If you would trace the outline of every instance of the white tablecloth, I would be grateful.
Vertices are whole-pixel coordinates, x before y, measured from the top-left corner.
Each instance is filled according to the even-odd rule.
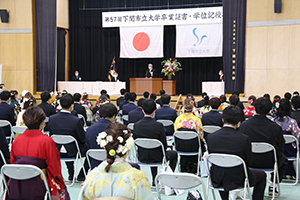
[[[224,82],[223,82],[217,81],[219,82],[202,82],[202,92],[206,92],[209,96],[219,96],[223,94],[224,94]]]
[[[74,81],[58,81],[58,91],[66,90],[70,93],[73,94],[77,92],[82,94],[82,93],[86,92],[90,95],[100,95],[100,90],[105,89],[109,95],[120,95],[120,90],[123,88],[127,89],[126,88],[126,83],[124,82],[100,82],[102,81],[96,82],[92,82]]]

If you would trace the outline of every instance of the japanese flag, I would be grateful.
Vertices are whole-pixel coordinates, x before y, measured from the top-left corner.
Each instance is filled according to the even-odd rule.
[[[146,58],[150,57],[152,58],[159,57],[163,57],[163,26],[150,26],[146,27],[120,27],[120,35],[121,41],[120,58]]]

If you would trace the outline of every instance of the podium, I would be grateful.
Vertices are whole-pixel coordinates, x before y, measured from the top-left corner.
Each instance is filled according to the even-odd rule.
[[[130,78],[130,92],[134,92],[138,95],[143,95],[144,92],[147,91],[150,93],[154,93],[158,95],[159,95],[160,90],[163,88],[162,79],[163,78]]]
[[[215,96],[219,97],[220,95],[224,94],[224,82],[218,81],[214,81],[216,82],[202,82],[202,92],[206,92],[208,95]]]

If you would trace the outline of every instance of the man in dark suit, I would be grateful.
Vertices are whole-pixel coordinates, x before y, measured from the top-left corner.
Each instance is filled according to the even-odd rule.
[[[81,77],[79,76],[79,72],[76,70],[72,79],[74,81],[81,81]]]
[[[233,94],[234,96],[234,94],[237,95],[238,99],[238,103],[237,106],[243,110],[244,110],[244,106],[242,102],[240,101],[239,97],[240,93],[238,91],[234,91]]]
[[[163,105],[163,106],[155,111],[155,120],[170,120],[174,122],[176,122],[175,121],[177,117],[177,113],[175,109],[169,107],[170,99],[170,95],[164,94],[161,97],[161,101]],[[172,135],[173,135],[174,131],[174,127],[173,125],[171,126],[165,127],[165,132],[167,136]]]
[[[291,101],[293,106],[294,110],[291,114],[291,117],[297,121],[299,127],[300,125],[300,96],[294,96]]]
[[[137,122],[143,118],[144,117],[144,113],[142,109],[142,103],[143,103],[145,99],[139,99],[138,103],[138,107],[137,108],[133,110],[128,113],[128,123],[133,123]]]
[[[248,167],[252,160],[251,142],[249,137],[241,132],[237,131],[236,129],[240,123],[245,118],[244,114],[242,110],[235,106],[230,106],[225,109],[223,113],[224,127],[221,129],[213,133],[208,135],[207,141],[208,151],[210,153],[220,153],[237,155],[243,159]],[[221,196],[222,200],[228,200],[229,195],[229,191],[235,189],[239,187],[243,187],[245,178],[244,174],[244,170],[242,166],[231,168],[223,168],[213,165],[210,170],[213,187],[223,186],[225,191],[219,191]],[[253,195],[253,199],[258,200],[263,200],[264,196],[264,191],[266,183],[266,175],[263,171],[259,170],[251,170],[248,168],[247,169],[250,185],[254,186]]]
[[[70,113],[73,107],[74,100],[71,94],[66,94],[61,97],[60,102],[62,109],[61,111],[54,115],[50,116],[48,125],[50,133],[50,135],[56,134],[57,135],[69,135],[75,138],[79,146],[82,156],[84,157],[86,153],[87,149],[85,137],[85,132],[84,132],[82,120],[74,116]],[[64,149],[61,145],[57,145],[57,147],[60,152],[61,157],[75,157],[77,152],[75,144],[64,145]],[[74,172],[74,162],[66,162],[68,170],[69,176],[69,180],[72,180]],[[85,179],[82,168],[76,179],[81,181]],[[85,161],[85,169],[88,169],[88,165]],[[63,150],[67,150],[67,153]]]
[[[204,91],[201,96],[202,96],[202,100],[198,101],[197,103],[197,107],[200,108],[203,106],[204,106],[205,99],[204,101],[204,99],[207,95],[206,91],[205,93]]]
[[[124,105],[123,104],[122,111],[122,115],[128,115],[130,111],[135,110],[133,109],[137,108],[137,104],[136,106],[135,103],[134,103],[136,99],[136,93],[132,92],[131,91],[128,95],[129,101],[129,103],[128,103]],[[127,125],[128,125],[128,121],[125,121],[124,124]]]
[[[211,106],[212,110],[207,113],[203,114],[202,119],[201,118],[203,126],[206,125],[213,125],[222,127],[223,126],[222,115],[218,112],[217,108],[218,109],[220,105],[220,99],[216,97],[209,99],[209,105]],[[205,131],[204,133],[204,137],[206,140],[207,136],[207,134]]]
[[[9,106],[10,96],[10,92],[6,90],[4,90],[0,95],[1,100],[0,107],[0,119],[2,120],[6,120],[10,122],[12,126],[14,126],[16,125],[16,121],[14,117],[14,109],[10,104]],[[10,127],[8,126],[2,128],[6,136],[10,136],[11,134]]]
[[[145,99],[142,105],[145,115],[145,117],[139,121],[134,124],[134,128],[133,135],[134,139],[139,138],[145,138],[156,139],[162,142],[165,150],[167,149],[167,144],[166,137],[163,125],[161,123],[157,122],[152,118],[155,110],[156,110],[156,106],[155,102],[151,99]],[[163,155],[161,149],[159,148],[150,151],[142,148],[138,148],[138,159],[143,162],[150,163],[162,162]],[[166,153],[166,157],[170,162],[170,167],[174,172],[176,167],[177,161],[177,151],[167,150]],[[151,167],[152,178],[152,185],[154,185],[154,181],[157,174],[157,167]]]
[[[270,100],[263,97],[257,99],[254,103],[255,111],[256,111],[256,115],[248,120],[244,121],[241,125],[239,130],[245,134],[250,138],[251,142],[263,142],[271,144],[276,150],[277,156],[279,176],[279,183],[282,179],[287,167],[287,160],[284,154],[283,155],[283,150],[285,143],[282,130],[280,126],[268,119],[266,116],[272,108],[272,104]],[[262,154],[254,154],[252,163],[250,163],[250,167],[265,168],[272,168],[274,165],[274,159],[273,152]],[[270,186],[269,190],[270,194],[273,190]],[[275,181],[278,182],[278,180]]]
[[[120,90],[121,95],[118,99],[117,97],[116,103],[117,101],[117,106],[120,106],[121,103],[125,101],[124,96],[125,92],[126,94],[126,88],[125,90],[124,88]]]
[[[76,93],[73,95],[74,103],[74,110],[76,110],[78,115],[79,114],[80,114],[84,116],[85,121],[87,121],[87,118],[86,109],[79,103],[81,98],[81,94],[80,93]]]
[[[107,104],[103,104],[99,109],[100,117],[101,117],[99,121],[87,129],[86,136],[86,142],[88,149],[100,149],[100,147],[97,143],[96,141],[98,134],[104,131],[109,124],[115,120],[117,113],[117,108],[111,103],[105,103]],[[100,164],[100,162],[93,159],[91,159],[91,167],[92,169]]]
[[[48,91],[44,91],[40,96],[41,96],[42,103],[37,106],[41,108],[42,108],[47,117],[49,117],[54,114],[56,114],[56,111],[54,107],[50,104],[48,102],[51,97],[50,93]]]
[[[148,65],[148,70],[147,68],[146,75],[145,74],[146,78],[152,78],[154,75],[155,69],[153,69],[153,66],[150,62]]]
[[[161,102],[161,98],[160,98],[155,101],[155,102],[160,105],[161,108],[163,105],[162,100]],[[160,90],[160,96],[164,95],[165,94],[165,90]]]

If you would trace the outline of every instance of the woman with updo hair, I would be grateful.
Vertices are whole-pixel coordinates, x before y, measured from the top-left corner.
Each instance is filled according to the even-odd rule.
[[[28,97],[24,97],[22,101],[22,103],[20,103],[21,110],[18,115],[17,117],[16,126],[25,126],[23,118],[23,115],[27,108],[31,107],[35,107],[37,105],[36,100],[34,97],[29,95]]]
[[[244,110],[245,117],[253,117],[255,115],[255,111],[254,102],[256,101],[256,97],[254,95],[250,95],[252,96],[249,96],[248,101],[249,106],[245,108],[244,108],[243,112]]]
[[[39,167],[45,174],[47,178],[47,182],[53,199],[70,199],[69,195],[64,183],[61,172],[60,154],[52,138],[44,135],[42,131],[45,126],[45,121],[46,116],[43,110],[38,107],[30,107],[23,113],[24,122],[28,129],[22,134],[17,137],[12,144],[11,151],[11,164],[30,164]],[[43,199],[46,191],[42,180],[39,175],[38,177],[24,181],[19,181],[11,179],[9,186],[10,194],[10,199]]]
[[[94,168],[87,176],[79,195],[79,200],[91,200],[98,197],[123,197],[135,200],[153,200],[154,198],[150,189],[150,185],[145,173],[133,168],[130,164],[125,161],[130,149],[133,147],[134,143],[131,132],[125,125],[118,123],[110,123],[104,132],[99,133],[97,140],[98,144],[105,149],[107,155],[107,159],[101,163],[98,167]]]
[[[209,98],[206,94],[206,96],[204,96],[204,104],[199,110],[201,116],[206,113],[210,111],[211,111],[212,108],[211,107],[209,104]]]

